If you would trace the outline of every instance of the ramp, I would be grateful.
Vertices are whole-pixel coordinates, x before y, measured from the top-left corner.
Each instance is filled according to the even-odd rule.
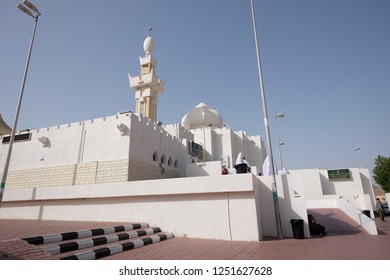
[[[312,214],[316,219],[317,223],[321,224],[325,226],[327,232],[332,235],[341,235],[364,234],[368,234],[368,232],[360,225],[351,218],[343,211],[337,208],[320,208],[316,209],[307,209],[308,214]]]

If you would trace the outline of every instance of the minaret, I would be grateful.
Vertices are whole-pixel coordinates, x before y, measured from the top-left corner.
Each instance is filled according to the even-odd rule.
[[[151,29],[149,29],[149,35],[145,40],[143,45],[145,53],[145,57],[139,57],[140,63],[140,72],[139,76],[133,77],[129,76],[130,87],[135,90],[136,108],[136,113],[143,116],[148,118],[156,123],[157,117],[157,112],[158,94],[164,91],[164,82],[159,79],[155,72],[157,61],[152,57],[152,53],[154,50],[154,42],[152,38],[150,33]]]

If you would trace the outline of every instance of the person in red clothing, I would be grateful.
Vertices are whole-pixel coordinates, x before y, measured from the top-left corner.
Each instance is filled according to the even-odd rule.
[[[222,165],[222,175],[228,175],[228,168],[227,170],[226,165]]]

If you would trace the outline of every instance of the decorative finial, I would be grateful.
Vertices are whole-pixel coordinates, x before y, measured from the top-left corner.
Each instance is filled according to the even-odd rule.
[[[148,30],[149,34],[150,38],[151,36],[151,34],[152,28],[151,26]]]

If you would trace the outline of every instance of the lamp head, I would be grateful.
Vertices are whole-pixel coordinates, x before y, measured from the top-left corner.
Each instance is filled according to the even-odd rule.
[[[18,4],[17,7],[18,8],[22,11],[28,15],[32,17],[34,17],[31,11],[21,4]]]
[[[32,10],[38,14],[40,14],[39,11],[36,6],[27,0],[24,0],[23,3],[24,5],[28,7],[28,8]]]

